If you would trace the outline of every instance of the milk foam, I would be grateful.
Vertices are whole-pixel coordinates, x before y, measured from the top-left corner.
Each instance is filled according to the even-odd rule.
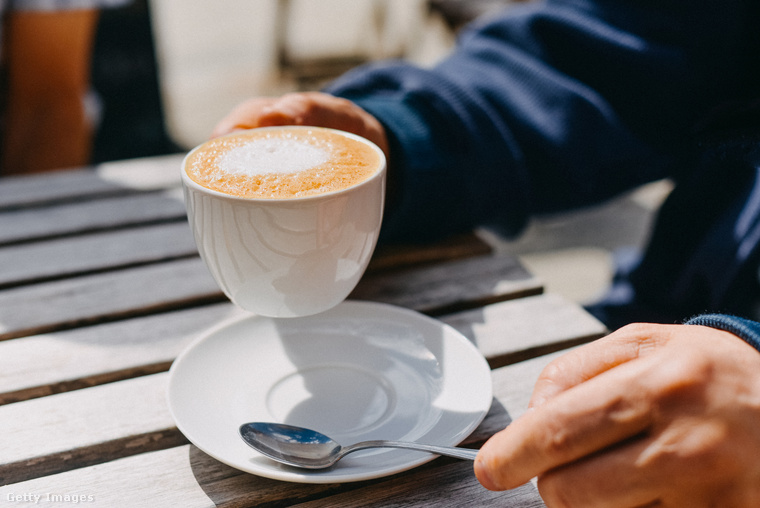
[[[262,138],[253,140],[235,148],[220,157],[217,167],[226,174],[251,176],[278,173],[283,174],[303,171],[325,163],[329,161],[330,155],[327,151],[306,142],[287,138]]]
[[[196,148],[186,158],[185,173],[191,180],[208,189],[243,198],[274,199],[290,199],[338,191],[353,186],[376,174],[381,167],[382,157],[374,148],[364,142],[327,129],[296,127],[284,127],[272,129],[252,129],[213,139]]]

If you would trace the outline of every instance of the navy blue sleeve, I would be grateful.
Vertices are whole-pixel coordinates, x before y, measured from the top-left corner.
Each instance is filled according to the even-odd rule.
[[[481,225],[495,226],[508,236],[518,233],[531,215],[594,204],[647,181],[664,177],[692,125],[723,98],[739,96],[747,51],[741,51],[754,22],[747,12],[749,0],[704,0],[686,3],[675,0],[549,0],[507,10],[505,14],[474,26],[462,35],[454,53],[430,69],[395,61],[359,68],[330,85],[326,91],[352,100],[376,116],[389,130],[392,163],[401,191],[384,227],[385,238],[400,241],[433,239]]]
[[[720,314],[706,314],[692,318],[684,323],[688,325],[703,325],[733,333],[744,340],[760,352],[760,323],[740,317]]]

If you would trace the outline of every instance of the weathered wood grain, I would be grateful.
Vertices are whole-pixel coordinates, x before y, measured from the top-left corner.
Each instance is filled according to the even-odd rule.
[[[3,360],[3,366],[0,370],[0,405],[73,390],[166,370],[183,348],[204,331],[226,320],[245,315],[243,311],[229,303],[220,303],[68,330],[0,342],[0,356]]]
[[[245,315],[243,311],[228,303],[224,303],[147,316],[109,323],[0,342],[0,357],[6,361],[0,373],[0,405],[167,370],[171,362],[195,337],[221,322]],[[482,311],[469,311],[442,317],[443,321],[451,324],[476,344],[493,367],[587,341],[604,333],[604,327],[576,305],[555,295],[539,295],[530,298],[511,300],[485,307]]]
[[[189,226],[186,222],[179,222],[104,232],[10,246],[0,248],[0,288],[67,278],[99,272],[187,257],[197,256],[197,251]]]
[[[423,245],[400,245],[378,246],[368,268],[368,272],[378,272],[384,270],[415,266],[437,262],[448,261],[492,253],[492,248],[475,234],[460,235],[431,244]]]
[[[289,506],[301,502],[313,502],[317,506],[352,506],[352,502],[367,500],[382,500],[390,506],[405,506],[404,500],[414,500],[414,506],[431,506],[476,498],[485,503],[498,502],[502,506],[542,506],[530,484],[510,493],[490,495],[475,483],[470,466],[439,459],[408,473],[374,481],[340,485],[299,485],[265,479],[243,473],[222,464],[190,445],[136,454],[126,453],[123,459],[109,458],[102,464],[81,467],[39,478],[47,456],[39,457],[41,445],[51,454],[65,447],[51,444],[37,445],[37,451],[23,450],[24,446],[7,436],[2,446],[8,446],[17,463],[5,467],[5,473],[19,477],[20,462],[38,468],[30,478],[0,487],[0,499],[11,493],[56,494],[79,494],[93,497],[102,506],[199,507],[224,506]],[[161,392],[166,375],[161,374],[141,380],[132,380],[74,393],[0,407],[0,423],[7,420],[3,411],[16,406],[14,417],[46,414],[37,408],[29,409],[30,405],[47,404],[52,415],[46,425],[52,425],[59,421],[61,407],[68,405],[76,398],[94,398],[102,406],[94,408],[88,401],[76,406],[82,413],[76,423],[85,427],[76,430],[77,440],[91,428],[88,416],[92,413],[98,424],[104,426],[89,442],[113,435],[123,436],[131,432],[122,428],[124,420],[152,436],[149,426],[163,427],[167,417],[162,403],[140,403],[136,415],[125,411],[135,397],[130,391],[139,388],[145,402],[149,402]],[[559,354],[553,354],[493,371],[494,387],[494,404],[486,419],[465,443],[479,444],[493,433],[524,413],[533,383],[546,364]],[[435,489],[424,488],[426,495],[419,497],[420,485],[428,485],[438,477],[445,477],[445,495],[438,496]],[[97,460],[98,445],[75,448],[79,453],[77,460],[87,457]],[[122,423],[116,423],[102,413],[111,407]],[[67,441],[66,446],[74,447],[76,442]],[[63,418],[62,425],[74,427]],[[36,460],[24,459],[35,454]],[[96,390],[101,391],[95,396],[89,394]],[[131,440],[140,442],[140,435]],[[121,395],[120,399],[113,401],[115,395]],[[4,470],[0,464],[0,479]],[[55,405],[47,401],[57,399]],[[30,429],[26,435],[35,434]]]
[[[5,211],[0,213],[0,245],[5,245],[109,230],[146,224],[174,221],[186,221],[186,213],[180,190],[176,189],[171,191],[133,194],[106,199],[84,200],[37,208]]]
[[[164,443],[174,444],[181,439],[163,400],[166,378],[166,373],[151,375],[0,406],[0,449],[5,450],[0,460],[0,478],[14,481],[82,466],[104,458],[115,458],[154,449]],[[519,413],[523,400],[513,398],[530,392],[530,387],[524,384],[526,379],[531,379],[534,362],[519,368],[527,372],[521,385],[503,386],[498,390],[498,398],[512,408],[511,414]],[[498,345],[503,334],[498,323],[487,322],[472,332],[471,337],[479,347],[485,346],[499,356]],[[503,428],[509,420],[501,405],[495,405],[480,428],[492,430]],[[144,342],[133,337],[130,346],[123,343],[109,354],[120,354],[145,363],[145,358],[139,350]],[[566,336],[546,335],[547,342],[572,343],[572,333],[587,334],[586,326],[576,327],[569,323],[564,329]],[[114,346],[96,343],[78,350],[95,349],[94,361],[106,356],[107,363],[115,364],[115,358],[108,358],[109,352],[103,350]],[[552,298],[542,295],[534,298],[533,308],[540,311],[541,302],[545,303],[545,310],[560,310],[561,305]],[[45,370],[44,358],[37,358],[41,365],[33,365],[31,357],[26,355],[27,375],[16,375],[17,380],[30,378],[31,370]],[[523,340],[536,341],[534,335],[542,333],[541,326],[521,329]],[[476,443],[491,435],[479,429],[467,441]],[[521,300],[494,305],[502,311],[510,306],[520,308]],[[61,432],[67,439],[40,440],[39,436],[51,435]],[[176,351],[176,345],[169,344],[164,348],[154,348],[153,355],[164,349]],[[121,440],[129,440],[130,448],[120,449]],[[35,426],[28,426],[30,419],[35,419]],[[512,343],[520,342],[519,338],[512,336]],[[68,372],[76,368],[69,364]],[[575,304],[565,303],[570,308]]]
[[[485,255],[423,267],[412,268],[388,273],[371,273],[364,277],[352,294],[350,298],[390,303],[414,309],[432,315],[440,315],[511,298],[517,298],[543,292],[543,287],[541,281],[529,274],[514,256],[501,256]]]
[[[382,482],[313,501],[291,505],[301,508],[356,508],[381,506],[391,508],[427,506],[460,508],[464,505],[482,507],[536,508],[545,506],[534,486],[529,483],[513,490],[502,492],[491,492],[482,487],[474,476],[471,463],[460,462],[435,468],[426,468],[400,477],[393,481]]]
[[[547,294],[513,300],[447,316],[442,316],[441,320],[457,329],[476,344],[487,359],[492,368],[514,363],[593,340],[607,333],[606,327],[580,307],[555,294]]]
[[[0,447],[3,451],[0,461],[0,484],[12,483],[24,479],[75,468],[156,448],[165,448],[182,443],[183,439],[175,429],[165,401],[166,372],[33,400],[6,405],[0,408]]]
[[[34,175],[4,177],[0,179],[0,210],[8,209],[47,206],[58,203],[122,195],[131,191],[146,191],[180,186],[180,166],[183,155],[168,155],[155,157],[109,162],[93,167]]]
[[[175,426],[165,402],[166,371],[179,352],[202,331],[244,313],[225,300],[195,252],[181,197],[179,171],[182,155],[111,163],[90,169],[33,177],[5,178],[0,181],[0,267],[0,340],[0,424],[0,499],[17,494],[87,495],[99,506],[349,506],[469,505],[543,506],[531,484],[508,493],[489,493],[476,483],[469,464],[440,458],[411,472],[367,482],[339,485],[295,485],[254,477],[221,464],[188,443]],[[554,355],[522,360],[590,340],[604,333],[603,327],[575,305],[542,292],[541,282],[526,272],[514,258],[490,255],[490,248],[473,234],[431,246],[380,248],[352,298],[385,302],[440,316],[478,345],[493,367],[519,362],[493,371],[495,397],[490,412],[464,445],[477,446],[523,412],[537,374]]]
[[[195,258],[158,264],[9,289],[0,292],[0,340],[94,324],[101,322],[175,309],[200,302],[223,301],[222,296],[216,284],[199,258]]]
[[[174,309],[181,306],[220,301],[224,299],[200,258],[191,258],[25,286],[15,287],[0,291],[0,340],[42,333]],[[540,282],[528,274],[513,257],[480,256],[417,269],[368,274],[360,282],[351,298],[389,303],[436,315],[475,306],[542,292]]]
[[[185,220],[174,223],[163,223],[127,228],[120,228],[88,234],[82,234],[0,247],[0,288],[49,280],[68,278],[85,274],[165,261],[185,257],[197,256],[197,249],[189,226]],[[431,245],[378,249],[368,268],[368,273],[454,260],[490,253],[490,247],[473,234]]]
[[[0,177],[0,210],[41,206],[68,201],[88,196],[114,195],[123,192],[122,187],[117,184],[98,178],[91,169],[74,170],[24,176]]]

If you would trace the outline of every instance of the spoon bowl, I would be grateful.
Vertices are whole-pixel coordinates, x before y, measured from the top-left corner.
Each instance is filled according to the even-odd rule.
[[[478,450],[432,445],[410,442],[381,440],[365,441],[344,447],[326,435],[310,429],[285,424],[262,422],[252,422],[241,425],[239,431],[242,439],[251,447],[268,458],[287,465],[309,469],[322,469],[331,467],[347,454],[367,448],[400,448],[427,452],[461,459],[474,460]]]

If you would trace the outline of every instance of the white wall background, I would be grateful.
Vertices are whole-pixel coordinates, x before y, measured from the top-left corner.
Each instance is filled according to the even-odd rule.
[[[151,0],[151,12],[155,35],[157,56],[168,131],[179,144],[192,147],[206,140],[213,127],[235,104],[255,95],[277,95],[294,89],[295,85],[282,78],[276,68],[276,17],[278,0]],[[422,64],[433,63],[450,49],[452,38],[440,22],[427,16],[424,0],[292,0],[287,36],[291,54],[300,58],[360,54],[378,58],[403,52],[408,58]],[[384,8],[382,33],[377,33],[374,7]]]

